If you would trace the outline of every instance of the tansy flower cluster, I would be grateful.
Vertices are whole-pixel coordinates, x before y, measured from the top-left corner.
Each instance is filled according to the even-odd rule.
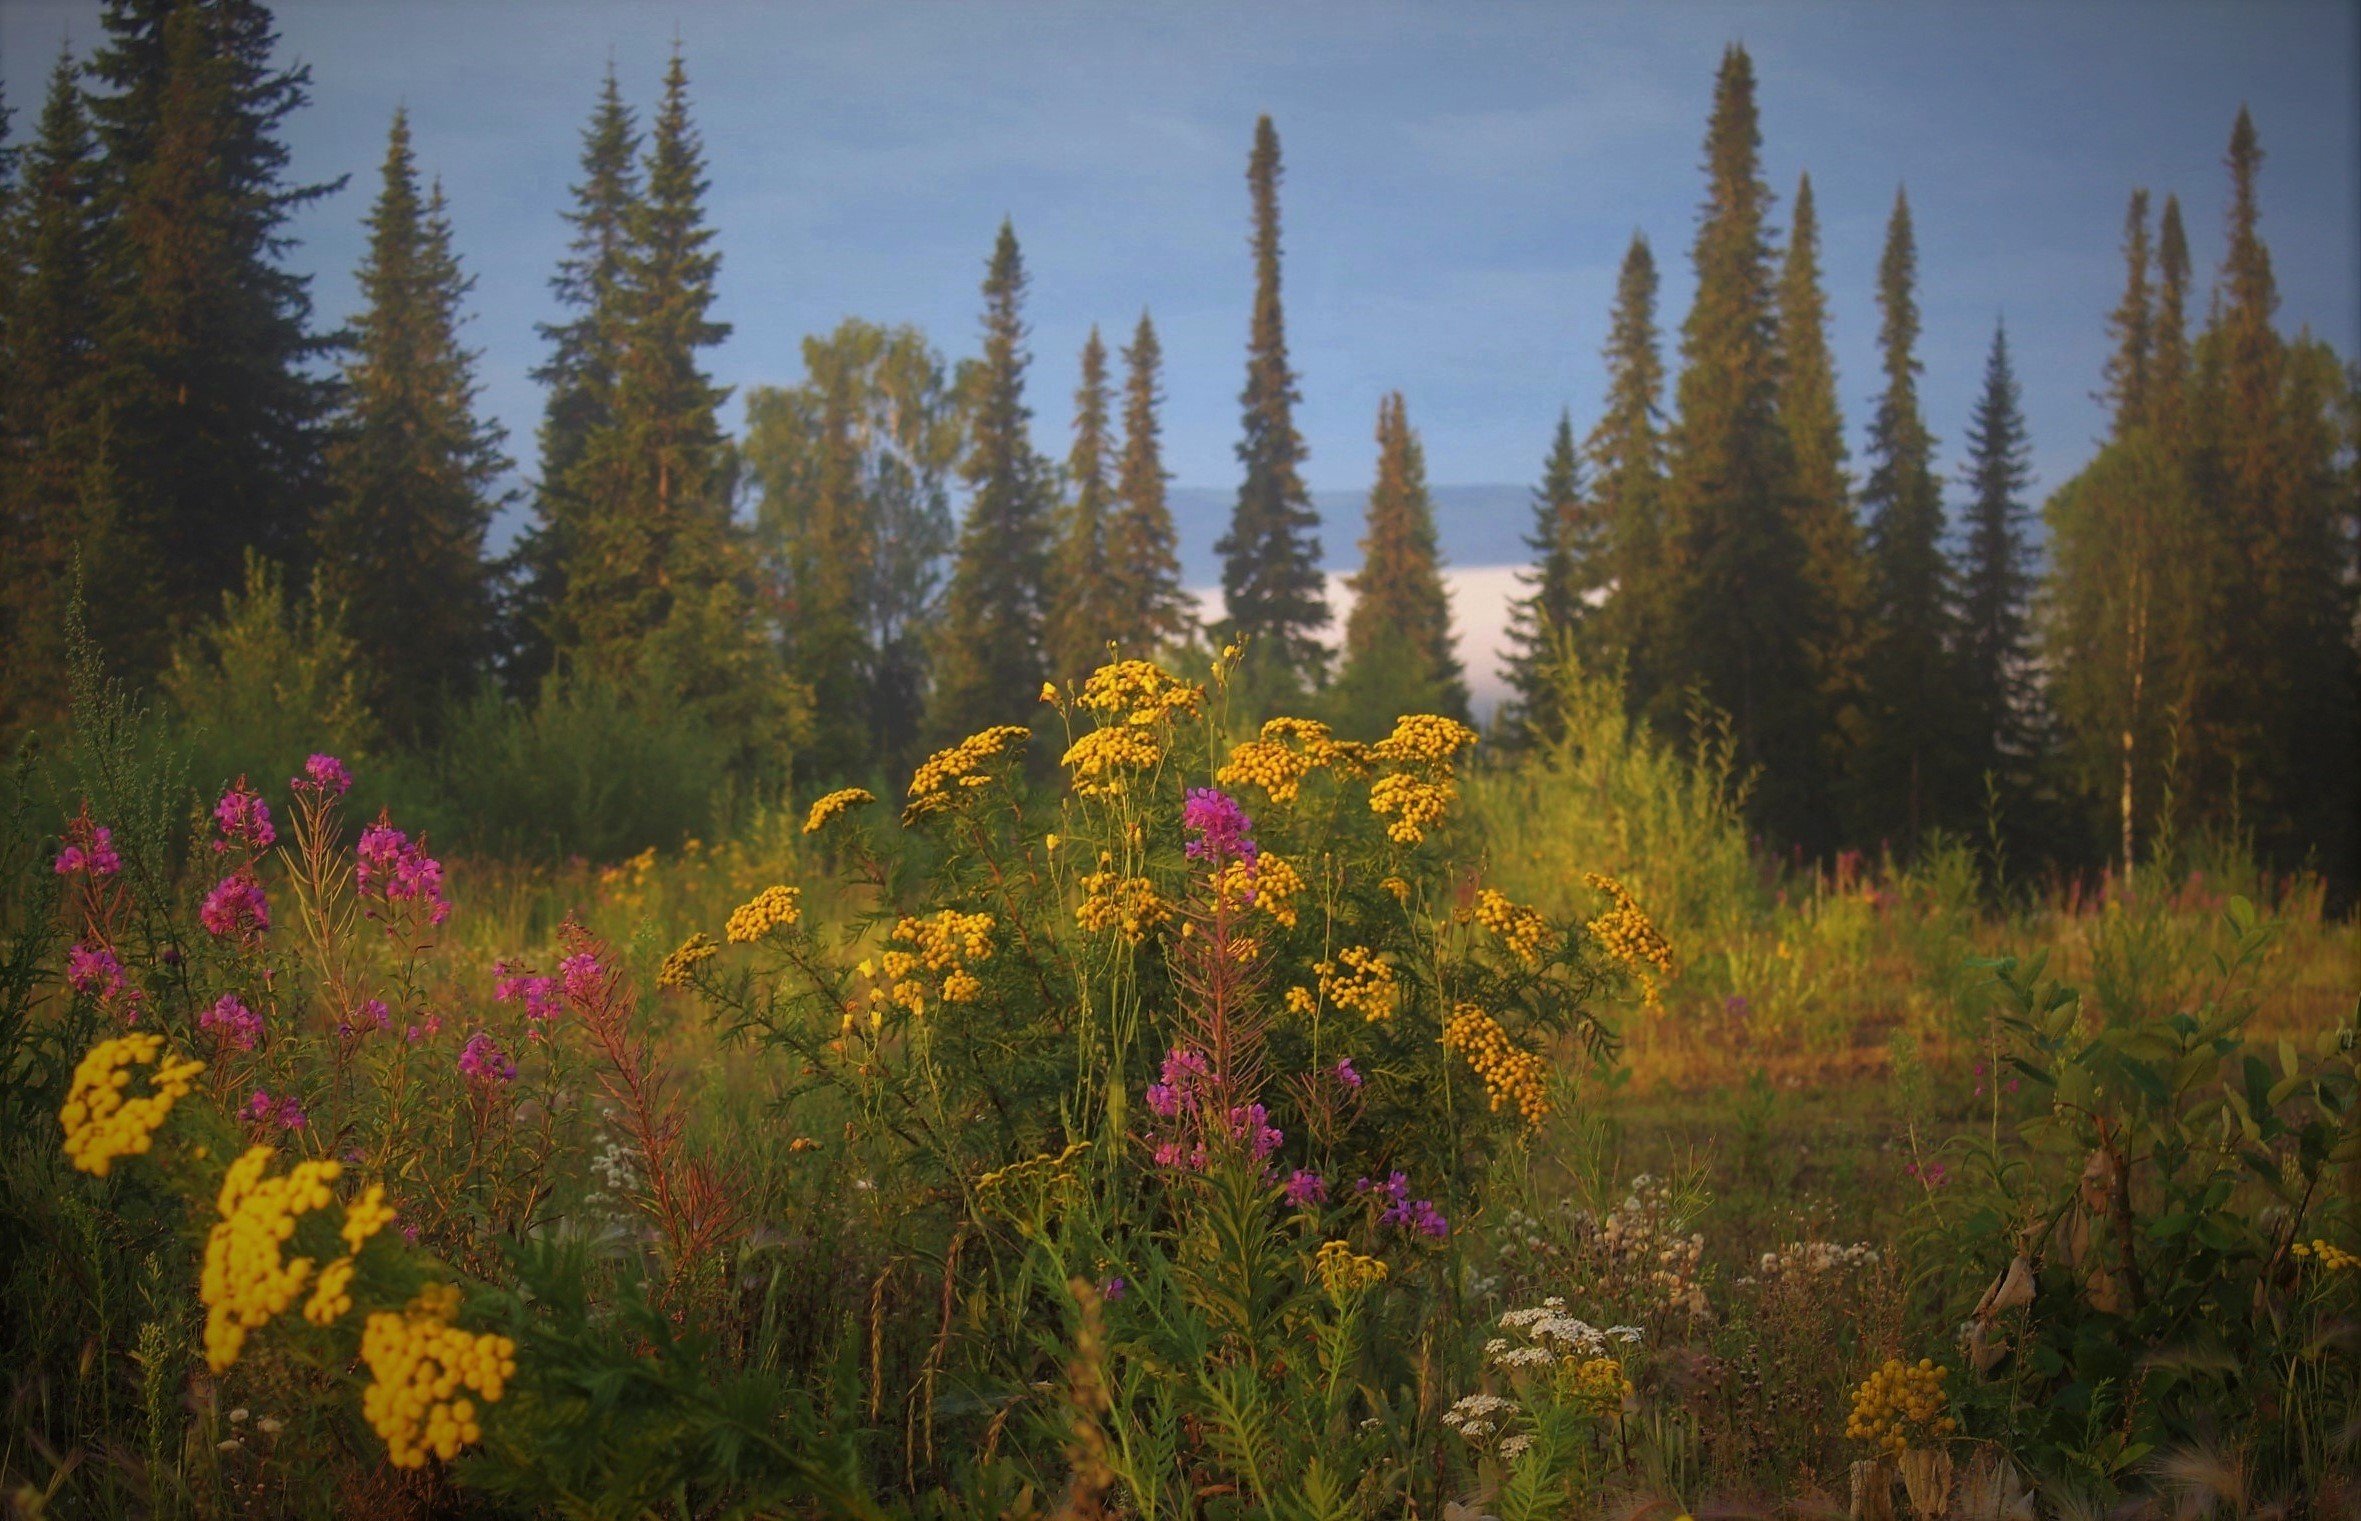
[[[1897,1359],[1889,1359],[1856,1389],[1845,1435],[1896,1455],[1914,1447],[1934,1444],[1956,1432],[1956,1421],[1947,1414],[1948,1398],[1943,1386],[1949,1370],[1925,1358],[1913,1367]]]
[[[2295,1257],[2315,1259],[2322,1270],[2333,1273],[2361,1266],[2361,1258],[2324,1239],[2316,1239],[2308,1243],[2294,1243],[2289,1249]]]
[[[388,1447],[389,1460],[398,1468],[422,1468],[429,1454],[446,1461],[481,1437],[477,1406],[459,1391],[471,1391],[487,1404],[498,1402],[516,1370],[514,1341],[504,1336],[466,1333],[452,1324],[460,1300],[457,1288],[430,1284],[402,1312],[371,1313],[365,1324],[360,1353],[373,1378],[361,1397],[363,1414]]]
[[[1440,823],[1458,794],[1451,763],[1459,750],[1473,745],[1478,737],[1467,726],[1436,715],[1426,714],[1400,717],[1392,734],[1369,748],[1370,757],[1392,769],[1371,787],[1369,802],[1372,812],[1388,820],[1387,834],[1396,844],[1416,844],[1424,840],[1426,831]]]
[[[1333,1299],[1341,1301],[1385,1280],[1388,1274],[1387,1266],[1382,1260],[1354,1252],[1345,1240],[1325,1241],[1315,1255],[1315,1268],[1322,1285]]]
[[[1171,919],[1172,906],[1157,893],[1150,879],[1124,876],[1104,868],[1080,879],[1085,896],[1075,909],[1076,922],[1085,932],[1098,933],[1113,929],[1119,930],[1130,944],[1139,945],[1159,925]],[[1102,855],[1102,868],[1111,859]]]
[[[1459,1003],[1441,1033],[1443,1047],[1463,1056],[1485,1085],[1494,1113],[1513,1105],[1528,1125],[1539,1125],[1551,1111],[1547,1090],[1548,1064],[1544,1059],[1518,1046],[1498,1022],[1473,1004]]]
[[[1608,955],[1625,966],[1641,983],[1644,1004],[1651,1009],[1661,1008],[1659,978],[1670,978],[1674,967],[1672,947],[1627,889],[1613,879],[1597,873],[1586,873],[1585,881],[1612,901],[1609,910],[1586,924],[1586,929]]]
[[[864,788],[850,787],[834,791],[820,798],[812,805],[802,829],[803,834],[815,834],[838,816],[854,808],[872,805],[876,800],[873,794]]]
[[[887,949],[880,959],[885,986],[873,988],[871,998],[877,1015],[888,1004],[900,1006],[916,1017],[926,1013],[927,985],[918,974],[922,972],[941,974],[939,997],[945,1003],[968,1003],[981,991],[981,983],[968,968],[970,963],[988,960],[992,953],[990,936],[996,922],[992,915],[947,909],[926,918],[906,917],[899,922],[890,938],[912,949]],[[870,965],[864,960],[861,970],[868,974]]]
[[[1008,755],[1011,746],[1023,743],[1030,734],[1023,726],[1001,725],[973,734],[953,747],[935,753],[915,771],[908,791],[909,801],[904,814],[905,823],[954,807],[963,790],[986,786],[993,778],[986,768],[989,763]]]
[[[1554,1378],[1560,1398],[1584,1409],[1595,1417],[1620,1409],[1632,1386],[1620,1362],[1609,1355],[1559,1363]]]
[[[1060,762],[1072,771],[1074,792],[1085,797],[1120,797],[1134,775],[1154,769],[1163,758],[1163,750],[1150,730],[1126,724],[1095,729],[1073,742]]]
[[[666,957],[659,969],[657,980],[660,987],[688,987],[694,967],[717,954],[721,947],[703,932],[696,932]]]
[[[1537,966],[1552,937],[1547,922],[1537,910],[1516,903],[1496,889],[1484,888],[1478,894],[1475,912],[1477,922],[1498,937],[1528,968]]]
[[[1252,785],[1261,788],[1272,804],[1290,804],[1297,799],[1302,781],[1317,769],[1329,769],[1340,775],[1357,776],[1367,773],[1366,751],[1364,746],[1334,739],[1326,725],[1317,721],[1281,716],[1265,722],[1256,739],[1237,744],[1215,778],[1222,787]]]
[[[1342,947],[1334,961],[1324,960],[1315,965],[1322,996],[1340,1007],[1360,1014],[1368,1022],[1379,1022],[1391,1018],[1396,1009],[1397,987],[1393,966],[1381,960],[1376,953],[1360,947]]]
[[[1204,694],[1201,686],[1179,680],[1149,661],[1123,660],[1099,667],[1086,681],[1080,699],[1081,705],[1101,715],[1122,714],[1125,725],[1145,726],[1181,713],[1199,711]]]
[[[104,1178],[118,1156],[146,1153],[177,1099],[186,1096],[203,1063],[192,1060],[158,1062],[165,1045],[160,1035],[135,1033],[100,1041],[77,1064],[60,1115],[66,1155],[75,1168]],[[154,1067],[146,1095],[125,1096],[135,1066]]]
[[[335,1160],[303,1161],[282,1177],[266,1176],[276,1151],[260,1144],[251,1148],[228,1168],[216,1203],[220,1220],[209,1233],[200,1280],[200,1298],[208,1310],[204,1336],[209,1367],[218,1374],[236,1363],[248,1333],[284,1311],[303,1287],[314,1267],[311,1258],[283,1259],[281,1245],[291,1237],[301,1215],[327,1207],[333,1200],[328,1186],[342,1173]]]
[[[1299,923],[1299,911],[1294,900],[1304,889],[1301,874],[1286,860],[1274,854],[1259,851],[1253,860],[1232,860],[1213,879],[1217,904],[1226,909],[1260,908],[1282,927],[1293,928]]]
[[[731,912],[725,928],[726,937],[731,944],[747,944],[757,942],[777,928],[796,925],[801,919],[800,887],[774,885],[765,889],[753,899]]]

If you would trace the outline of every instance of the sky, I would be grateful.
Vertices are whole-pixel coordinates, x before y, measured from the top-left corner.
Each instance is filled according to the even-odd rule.
[[[1892,198],[1906,185],[1917,224],[1927,418],[1955,472],[1995,320],[2006,316],[2045,493],[2092,452],[2125,200],[2135,186],[2180,193],[2199,272],[2209,281],[2222,249],[2223,149],[2237,107],[2252,106],[2267,154],[2261,200],[2289,329],[2307,324],[2350,356],[2361,344],[2361,8],[2353,4],[1871,4],[1183,3],[602,3],[598,0],[310,0],[280,7],[282,57],[310,66],[314,102],[286,125],[297,176],[349,183],[303,211],[292,228],[324,323],[354,311],[354,270],[392,112],[408,107],[422,169],[442,179],[474,290],[468,340],[480,349],[484,400],[527,470],[541,397],[532,382],[583,124],[610,59],[644,120],[677,37],[709,158],[726,340],[710,357],[736,428],[746,387],[798,380],[801,339],[849,316],[917,324],[951,357],[976,349],[980,278],[1000,218],[1013,218],[1029,266],[1036,442],[1063,455],[1079,348],[1094,321],[1117,343],[1149,308],[1165,343],[1167,461],[1181,485],[1231,489],[1250,288],[1244,168],[1256,114],[1272,113],[1283,140],[1287,318],[1314,488],[1365,489],[1379,397],[1400,388],[1437,484],[1532,481],[1562,406],[1587,428],[1601,405],[1603,340],[1616,267],[1635,230],[1657,249],[1668,347],[1688,304],[1703,130],[1721,49],[1742,41],[1758,71],[1765,165],[1781,223],[1799,171],[1815,182],[1843,408],[1857,459],[1876,384],[1874,276]],[[0,78],[25,130],[62,43],[86,51],[99,34],[94,0],[0,0]]]

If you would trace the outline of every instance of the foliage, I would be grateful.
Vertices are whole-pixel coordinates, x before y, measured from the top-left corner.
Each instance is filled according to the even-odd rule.
[[[1370,494],[1361,568],[1347,580],[1355,599],[1346,623],[1343,663],[1330,699],[1341,730],[1355,738],[1376,739],[1398,712],[1430,710],[1465,721],[1468,715],[1465,677],[1453,646],[1449,597],[1442,580],[1441,561],[1426,484],[1423,452],[1398,392],[1381,401],[1377,431],[1379,457],[1376,481]]]

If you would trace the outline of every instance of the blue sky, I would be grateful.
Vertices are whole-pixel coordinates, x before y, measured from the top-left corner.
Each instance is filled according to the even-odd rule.
[[[974,347],[980,273],[1000,216],[1013,216],[1031,268],[1038,442],[1063,453],[1078,346],[1094,319],[1115,335],[1152,307],[1168,352],[1168,461],[1183,485],[1230,486],[1249,290],[1243,166],[1256,113],[1275,115],[1286,154],[1287,309],[1314,486],[1355,489],[1370,478],[1377,398],[1402,388],[1437,483],[1530,480],[1562,404],[1586,427],[1601,396],[1600,347],[1617,259],[1636,228],[1657,246],[1668,330],[1686,310],[1703,125],[1720,48],[1743,40],[1758,65],[1767,170],[1784,210],[1799,169],[1811,171],[1819,199],[1843,403],[1856,451],[1875,385],[1873,275],[1895,186],[1909,184],[1919,233],[1928,419],[1955,464],[1995,316],[2008,316],[2045,491],[2090,452],[2125,195],[2136,184],[2181,194],[2200,271],[2209,280],[2221,246],[2222,148],[2239,103],[2253,106],[2267,153],[2262,201],[2289,328],[2307,323],[2351,355],[2361,323],[2361,11],[2349,4],[1598,5],[1474,4],[636,4],[318,2],[281,7],[284,53],[313,67],[315,103],[288,125],[298,174],[352,180],[295,227],[323,319],[350,313],[360,230],[393,108],[408,104],[422,166],[444,180],[469,270],[487,403],[527,457],[540,399],[530,380],[582,124],[609,56],[644,109],[676,32],[686,51],[723,256],[719,313],[736,331],[711,359],[718,379],[740,388],[799,376],[799,339],[848,315],[917,323],[954,356]],[[90,0],[0,3],[0,70],[23,129],[63,37],[85,49],[99,32]]]

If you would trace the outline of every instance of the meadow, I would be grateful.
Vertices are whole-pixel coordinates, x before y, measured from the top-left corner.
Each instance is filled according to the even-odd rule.
[[[243,779],[194,776],[204,748],[89,678],[67,743],[24,756],[8,779],[0,1012],[0,1276],[9,1377],[0,1476],[19,1516],[1423,1516],[2347,1514],[2355,1501],[2355,928],[2312,879],[2262,876],[2230,840],[2169,845],[2132,880],[2021,882],[1989,843],[1937,838],[1908,858],[1780,865],[1750,843],[1727,750],[1682,753],[1627,724],[1613,684],[1568,673],[1564,739],[1512,762],[1452,720],[1410,715],[1368,745],[1305,721],[1235,722],[1223,663],[1198,683],[1134,660],[1044,695],[1035,724],[989,729],[927,760],[904,793],[751,801],[711,837],[610,862],[444,852],[376,798],[368,765],[320,752]]]

